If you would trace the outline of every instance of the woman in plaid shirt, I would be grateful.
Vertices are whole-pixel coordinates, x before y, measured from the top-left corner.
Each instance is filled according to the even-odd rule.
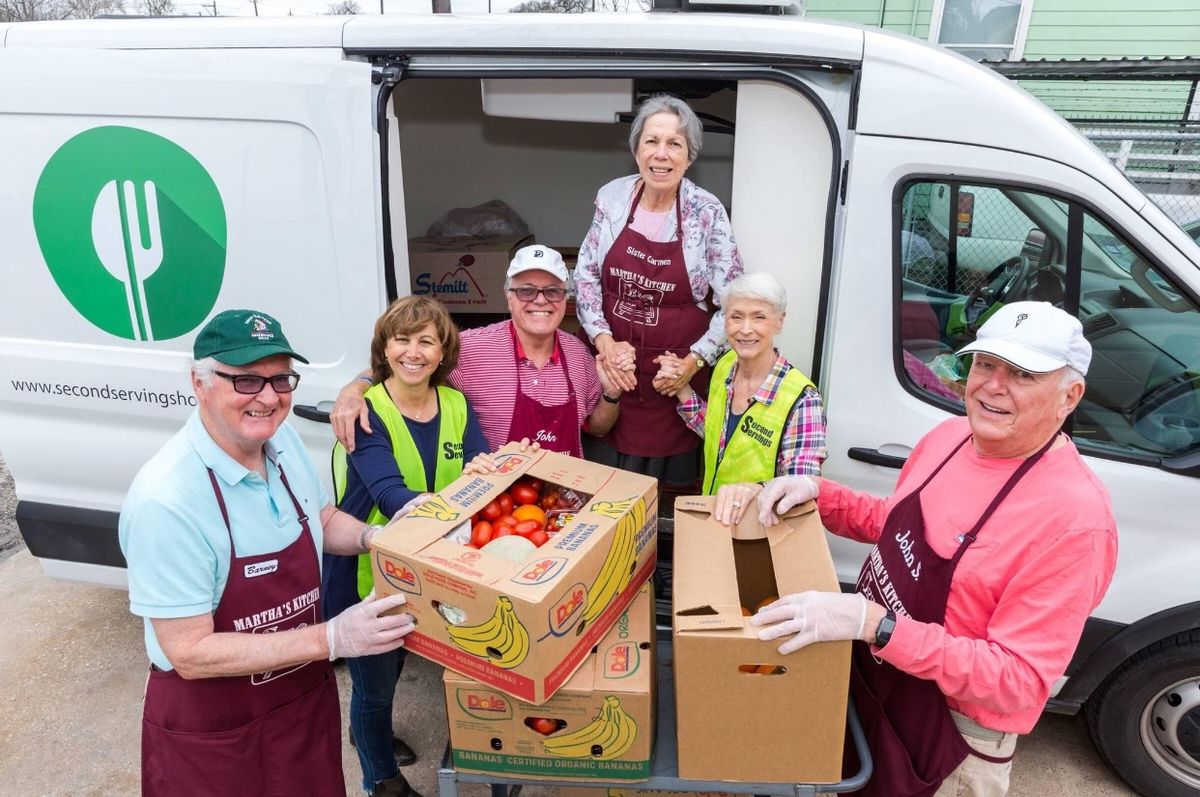
[[[821,464],[826,457],[824,412],[821,396],[809,378],[791,365],[774,345],[786,315],[786,292],[774,277],[764,272],[746,273],[730,283],[723,297],[725,331],[731,348],[715,364],[707,400],[686,385],[676,395],[679,413],[688,427],[704,439],[704,492],[717,495],[715,517],[724,524],[739,523],[748,504],[762,488],[762,483],[780,475],[820,475]],[[681,365],[679,357],[663,357],[655,382],[673,380]],[[708,412],[709,406],[721,407],[721,412]]]

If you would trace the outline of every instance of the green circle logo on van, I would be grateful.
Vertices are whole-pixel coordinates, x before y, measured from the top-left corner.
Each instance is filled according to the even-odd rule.
[[[164,340],[184,335],[202,323],[215,304],[224,274],[227,230],[223,202],[212,178],[191,153],[159,135],[131,127],[105,126],[81,132],[62,145],[49,160],[36,185],[33,206],[34,225],[40,249],[56,284],[73,307],[91,323],[113,335],[132,340]]]

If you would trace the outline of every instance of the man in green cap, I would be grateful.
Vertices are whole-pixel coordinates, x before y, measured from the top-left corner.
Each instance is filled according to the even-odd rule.
[[[277,320],[262,312],[230,309],[212,318],[195,339],[192,383],[199,407],[183,427],[138,473],[123,505],[119,526],[120,544],[127,560],[131,610],[145,620],[145,642],[150,662],[142,725],[142,788],[145,795],[278,794],[344,795],[338,697],[330,660],[379,653],[399,647],[414,624],[409,613],[385,614],[405,602],[402,593],[377,600],[372,596],[321,624],[319,552],[362,554],[376,530],[333,507],[295,431],[285,423],[299,378],[291,361],[308,362],[293,350]]]

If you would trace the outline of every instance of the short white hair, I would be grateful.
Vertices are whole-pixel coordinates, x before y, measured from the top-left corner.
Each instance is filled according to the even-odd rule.
[[[641,103],[631,125],[629,141],[631,152],[636,157],[645,122],[652,116],[659,113],[668,113],[676,116],[688,147],[688,161],[689,165],[695,161],[701,150],[703,138],[703,126],[697,115],[685,101],[669,94],[661,93],[652,96]]]
[[[198,360],[193,360],[191,367],[191,372],[194,377],[199,380],[201,384],[207,387],[211,385],[219,364],[213,357],[206,357]]]
[[[747,272],[728,283],[721,296],[721,307],[727,307],[732,300],[739,298],[764,301],[769,304],[781,315],[786,312],[787,304],[786,291],[776,278],[767,272]]]
[[[1086,384],[1084,375],[1070,365],[1061,367],[1061,387],[1065,390],[1071,387],[1073,384],[1080,383]]]

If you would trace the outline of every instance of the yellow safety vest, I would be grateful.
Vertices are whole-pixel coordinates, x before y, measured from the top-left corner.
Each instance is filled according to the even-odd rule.
[[[765,481],[774,477],[780,442],[788,417],[803,391],[814,384],[807,376],[794,367],[788,369],[771,404],[752,402],[727,441],[723,452],[718,451],[726,420],[727,381],[737,359],[736,352],[730,350],[718,360],[711,376],[705,423],[704,456],[704,494],[714,494],[722,484]]]
[[[463,469],[463,441],[467,420],[467,408],[465,396],[461,392],[446,386],[438,386],[439,415],[438,446],[436,458],[434,491],[439,491],[459,477]],[[402,415],[393,402],[381,382],[369,388],[364,396],[381,420],[391,441],[394,456],[408,489],[418,492],[429,492],[422,460]],[[334,443],[332,468],[336,502],[340,505],[345,493],[348,464],[346,449],[339,443]],[[364,554],[359,557],[357,572],[357,585],[360,598],[365,597],[373,587],[373,574],[369,555]],[[374,505],[367,519],[367,524],[386,524],[391,520]]]

